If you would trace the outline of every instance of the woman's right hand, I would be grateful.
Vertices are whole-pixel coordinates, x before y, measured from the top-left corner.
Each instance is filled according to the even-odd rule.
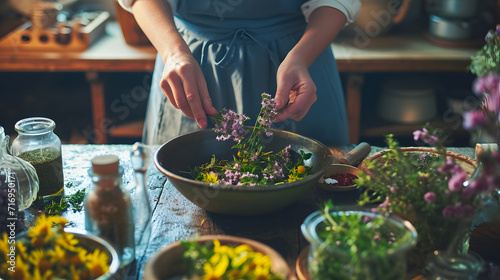
[[[207,88],[206,81],[199,65],[190,52],[184,52],[180,51],[173,54],[166,59],[161,81],[160,86],[163,92],[170,102],[175,108],[179,109],[188,117],[195,120],[200,128],[205,128],[207,125],[207,116],[217,115],[217,110],[213,107],[211,99]]]

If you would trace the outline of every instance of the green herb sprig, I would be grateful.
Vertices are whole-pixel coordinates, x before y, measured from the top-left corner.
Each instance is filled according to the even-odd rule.
[[[86,191],[85,193],[85,189],[79,190],[73,194],[67,196],[63,196],[58,202],[52,201],[52,203],[45,206],[44,212],[50,215],[57,214],[62,212],[66,210],[71,206],[74,212],[80,212],[83,208],[83,202],[85,198]]]

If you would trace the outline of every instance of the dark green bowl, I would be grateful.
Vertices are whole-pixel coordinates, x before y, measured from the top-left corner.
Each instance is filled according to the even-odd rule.
[[[214,154],[218,159],[231,160],[236,151],[231,148],[234,142],[230,141],[217,141],[215,132],[208,128],[179,136],[163,144],[156,153],[154,161],[158,169],[167,176],[170,182],[190,201],[209,212],[237,215],[256,215],[270,213],[280,210],[303,197],[319,180],[331,163],[333,158],[328,148],[318,141],[287,131],[273,129],[273,136],[261,138],[265,146],[265,151],[280,151],[288,145],[297,153],[302,150],[313,155],[307,164],[312,167],[310,176],[302,180],[284,184],[254,187],[207,183],[193,180],[186,172],[193,168],[209,161]]]

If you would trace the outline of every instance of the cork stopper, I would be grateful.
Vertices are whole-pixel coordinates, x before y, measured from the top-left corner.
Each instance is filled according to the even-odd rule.
[[[119,165],[119,160],[118,156],[114,155],[105,155],[101,156],[97,156],[91,160],[92,166],[94,173],[102,175],[111,175],[116,174],[118,173]]]

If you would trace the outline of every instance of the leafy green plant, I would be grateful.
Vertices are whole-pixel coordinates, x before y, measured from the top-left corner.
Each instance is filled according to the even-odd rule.
[[[500,26],[496,26],[496,30],[490,30],[487,34],[485,39],[486,43],[483,48],[471,57],[471,63],[469,67],[470,72],[476,75],[482,77],[490,73],[500,73],[500,41],[499,37],[500,31]]]
[[[472,217],[480,207],[480,199],[483,189],[478,187],[466,187],[469,176],[453,158],[448,156],[443,143],[435,136],[436,130],[427,125],[423,130],[414,132],[415,140],[422,140],[435,146],[435,153],[404,151],[392,135],[386,135],[386,142],[389,149],[378,159],[367,161],[367,172],[361,172],[356,183],[361,188],[365,189],[359,201],[360,205],[375,205],[380,210],[394,213],[409,220],[417,230],[419,237],[418,244],[411,254],[412,265],[419,267],[423,266],[428,253],[438,249],[444,250],[448,249],[456,251],[462,248],[462,230],[470,230]]]
[[[409,249],[412,238],[412,232],[394,219],[381,214],[359,211],[337,211],[329,200],[319,211],[324,220],[316,228],[316,232],[321,241],[317,247],[314,243],[311,248],[313,257],[309,259],[309,272],[314,279],[403,279],[406,272],[405,249]]]

